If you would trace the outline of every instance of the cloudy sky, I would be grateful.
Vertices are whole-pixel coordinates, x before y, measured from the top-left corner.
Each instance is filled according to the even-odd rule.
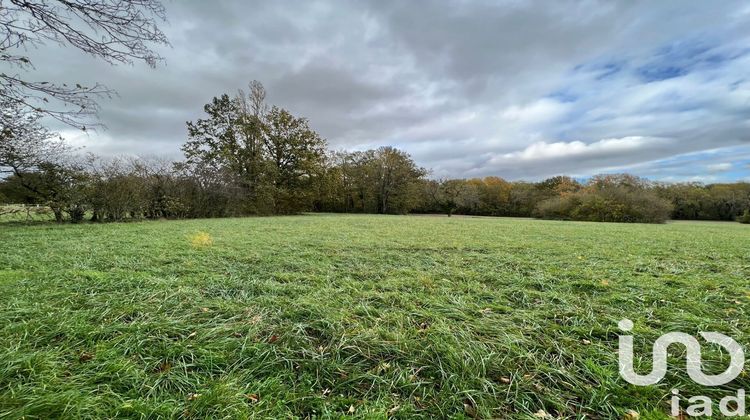
[[[428,1],[175,1],[166,1],[169,22],[163,25],[173,47],[158,49],[166,60],[154,70],[142,65],[114,67],[82,55],[75,50],[52,47],[31,51],[38,78],[64,82],[100,82],[119,91],[119,97],[102,102],[101,120],[109,129],[88,135],[57,127],[73,142],[94,153],[156,155],[178,158],[186,136],[185,121],[201,117],[202,105],[221,93],[233,93],[255,78],[267,87],[270,101],[306,118],[334,149],[365,149],[389,144],[408,151],[420,165],[433,169],[432,177],[467,177],[497,175],[510,179],[538,179],[557,174],[584,176],[605,172],[627,171],[654,179],[673,181],[712,181],[750,179],[750,4],[743,1],[544,1],[500,0]]]

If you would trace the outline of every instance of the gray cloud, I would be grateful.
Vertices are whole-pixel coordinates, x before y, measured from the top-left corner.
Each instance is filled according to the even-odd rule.
[[[559,173],[583,175],[612,169],[635,170],[665,179],[679,174],[664,161],[688,153],[747,145],[750,112],[748,75],[750,61],[744,48],[750,38],[750,9],[743,2],[688,2],[510,1],[411,2],[374,0],[367,2],[223,2],[167,1],[169,23],[163,27],[174,47],[161,50],[167,61],[153,71],[142,65],[113,67],[82,55],[75,50],[49,46],[29,51],[37,68],[35,78],[63,82],[101,82],[119,91],[119,97],[102,101],[101,119],[109,129],[85,136],[57,126],[73,142],[101,154],[136,153],[179,157],[179,146],[185,141],[185,121],[201,117],[202,106],[217,94],[234,92],[255,78],[266,84],[271,102],[306,117],[334,148],[359,149],[391,144],[409,151],[421,165],[432,168],[434,176],[471,176],[498,175],[512,179],[538,178]],[[731,171],[716,172],[716,161],[691,161],[696,172],[733,175]]]

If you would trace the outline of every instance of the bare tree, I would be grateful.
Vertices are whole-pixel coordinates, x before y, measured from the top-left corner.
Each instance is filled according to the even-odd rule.
[[[50,131],[40,124],[41,113],[26,109],[18,102],[7,99],[0,99],[0,174],[11,173],[21,177],[23,173],[33,172],[43,164],[58,161],[69,149],[57,134]]]
[[[70,46],[112,64],[131,64],[136,61],[143,61],[153,68],[161,57],[151,49],[151,45],[169,45],[166,35],[157,27],[157,21],[165,21],[165,9],[159,0],[0,0],[0,61],[17,70],[16,74],[0,73],[0,98],[13,101],[80,129],[86,129],[86,124],[98,111],[96,99],[111,96],[114,92],[102,85],[85,86],[79,83],[57,84],[46,81],[29,81],[21,75],[34,67],[31,61],[23,52],[27,49],[49,42]]]

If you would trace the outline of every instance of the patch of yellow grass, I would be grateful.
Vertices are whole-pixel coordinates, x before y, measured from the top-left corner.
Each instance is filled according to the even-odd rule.
[[[198,233],[191,235],[189,239],[190,239],[191,245],[196,248],[200,248],[209,247],[213,245],[213,240],[210,234],[206,232],[198,232]]]

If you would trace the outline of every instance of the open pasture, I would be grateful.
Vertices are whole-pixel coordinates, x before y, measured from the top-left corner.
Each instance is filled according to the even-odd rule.
[[[686,377],[681,349],[674,347],[668,376],[658,386],[634,387],[620,378],[617,371],[618,320],[632,318],[641,371],[648,372],[653,339],[668,331],[719,331],[746,345],[750,343],[750,228],[734,223],[680,222],[663,225],[607,224],[488,218],[336,215],[69,225],[0,225],[0,418],[188,416],[197,418],[294,417],[390,417],[543,418],[617,418],[634,409],[644,418],[665,418],[672,387],[687,395],[726,396],[721,388],[703,388]],[[728,356],[706,345],[703,356],[707,369],[723,372]],[[750,388],[750,380],[744,374],[726,389]]]

